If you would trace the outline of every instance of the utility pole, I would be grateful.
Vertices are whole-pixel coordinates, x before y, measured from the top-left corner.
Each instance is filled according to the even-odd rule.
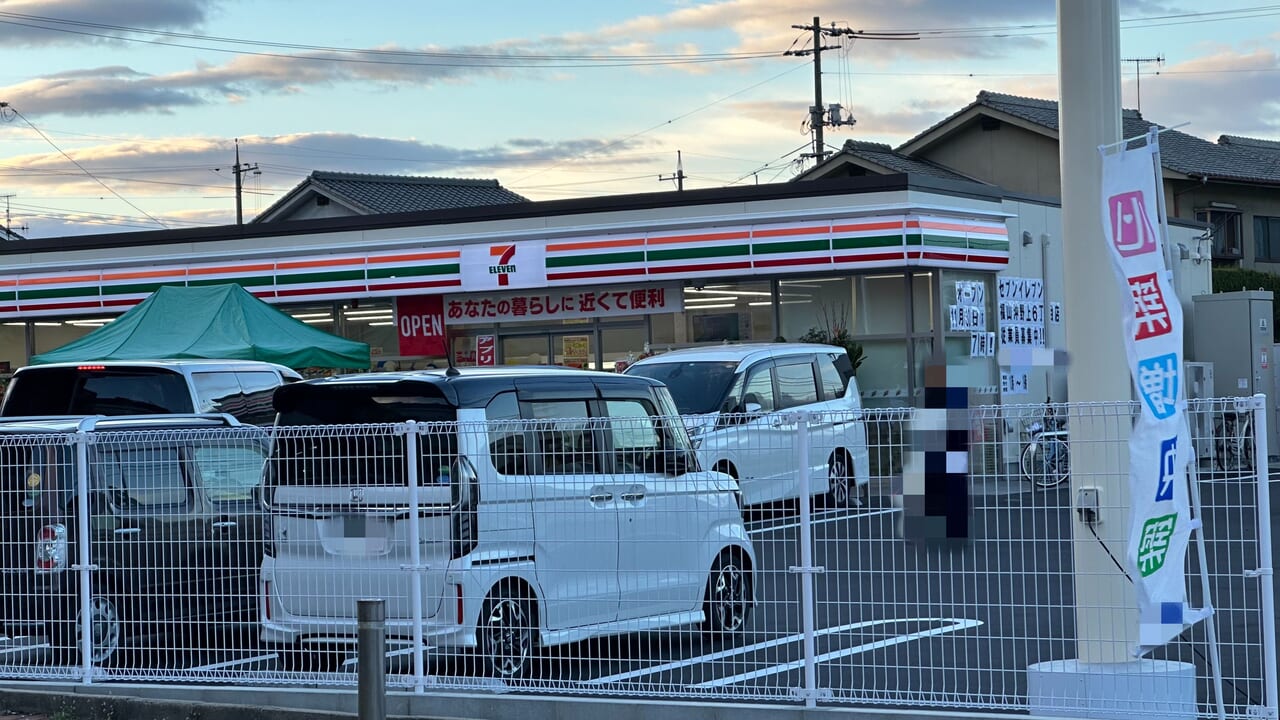
[[[236,224],[243,225],[242,212],[242,174],[249,172],[260,172],[257,162],[251,165],[240,163],[238,137],[235,140],[235,163],[232,170],[235,180]]]
[[[814,157],[819,165],[830,153],[825,149],[824,128],[830,126],[854,125],[856,121],[852,116],[844,115],[842,106],[835,104],[828,107],[824,106],[822,95],[821,53],[825,50],[841,49],[841,45],[823,46],[824,37],[847,36],[856,39],[885,40],[919,40],[919,34],[914,32],[893,33],[857,31],[847,28],[837,28],[834,23],[828,28],[821,28],[820,17],[814,16],[812,25],[791,25],[795,29],[813,32],[813,45],[812,49],[790,50],[783,53],[787,56],[814,56],[814,102],[810,109],[808,122],[813,138],[813,149],[811,153],[802,154],[801,158]]]
[[[17,233],[12,225],[10,210],[10,199],[17,196],[11,193],[0,196],[5,200],[6,209],[5,214],[5,223],[3,228],[4,234],[4,238],[10,240],[19,240],[26,239]],[[25,231],[29,229],[25,224],[16,228]]]
[[[1162,54],[1152,58],[1125,58],[1121,61],[1134,63],[1136,83],[1137,105],[1137,112],[1141,112],[1140,79],[1141,75],[1140,69],[1142,64],[1147,63],[1163,64],[1165,60]]]
[[[667,181],[674,180],[677,184],[677,191],[683,192],[683,180],[687,177],[683,171],[681,151],[677,150],[677,166],[676,173],[670,176],[659,175],[659,181]]]

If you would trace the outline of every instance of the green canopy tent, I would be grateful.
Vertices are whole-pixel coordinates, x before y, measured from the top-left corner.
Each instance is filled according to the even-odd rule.
[[[249,359],[273,362],[293,368],[320,367],[328,368],[369,369],[370,349],[366,343],[345,339],[305,324],[261,300],[236,283],[197,287],[163,286],[138,305],[106,325],[73,342],[32,357],[31,364],[117,360],[203,358],[216,359]]]

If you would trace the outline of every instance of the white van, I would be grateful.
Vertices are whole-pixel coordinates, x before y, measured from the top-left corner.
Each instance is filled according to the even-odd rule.
[[[831,505],[848,506],[855,493],[865,491],[870,479],[866,426],[853,368],[844,347],[800,342],[704,346],[676,350],[640,360],[626,369],[626,374],[653,378],[667,385],[687,424],[703,466],[738,477],[746,505],[753,505],[800,496],[795,424],[786,414],[802,410],[814,413],[809,429],[809,469],[811,494],[826,494]]]
[[[383,598],[392,643],[412,639],[414,612],[421,612],[424,636],[437,655],[475,648],[485,674],[506,678],[528,676],[539,648],[597,637],[684,625],[699,625],[708,633],[731,633],[744,627],[753,599],[755,554],[743,524],[735,483],[725,474],[703,471],[666,387],[646,378],[579,370],[544,368],[476,368],[353,375],[297,383],[279,389],[274,400],[280,415],[264,483],[268,514],[262,569],[262,636],[293,669],[330,669],[356,641],[356,599]],[[414,565],[408,471],[407,457],[418,460],[420,596],[411,591]],[[409,420],[423,423],[416,453],[406,441]]]

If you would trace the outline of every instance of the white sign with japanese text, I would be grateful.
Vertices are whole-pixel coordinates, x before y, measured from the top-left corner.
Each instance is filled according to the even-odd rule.
[[[998,323],[1001,345],[1045,347],[1045,309],[1043,293],[1043,280],[1034,278],[1000,277],[997,281]]]
[[[444,315],[446,325],[578,318],[611,317],[682,311],[683,307],[680,285],[649,285],[643,286],[611,285],[601,288],[580,289],[555,288],[502,293],[492,293],[445,296]]]
[[[1128,149],[1123,145],[1101,149],[1103,166],[1102,191],[1104,232],[1121,287],[1127,288],[1122,305],[1128,367],[1140,399],[1141,411],[1129,441],[1130,530],[1127,549],[1128,569],[1136,587],[1139,616],[1139,654],[1160,648],[1200,618],[1187,607],[1185,556],[1192,528],[1188,499],[1187,464],[1193,455],[1185,409],[1182,307],[1175,294],[1172,275],[1165,265],[1158,134],[1152,132],[1143,147]]]
[[[975,332],[971,334],[971,342],[970,357],[990,357],[996,355],[996,334],[993,332]]]

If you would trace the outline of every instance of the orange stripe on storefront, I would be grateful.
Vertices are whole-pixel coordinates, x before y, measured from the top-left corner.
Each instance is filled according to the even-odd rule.
[[[370,264],[378,264],[398,262],[409,262],[426,260],[449,259],[460,259],[462,252],[455,250],[450,251],[439,251],[419,253],[412,253],[371,257],[367,258]]]
[[[694,242],[706,242],[730,240],[745,240],[750,238],[750,231],[733,231],[735,232],[709,233],[666,237],[648,238],[647,245],[676,244]]]
[[[198,276],[232,273],[254,273],[258,272],[271,271],[275,269],[275,263],[258,263],[260,264],[230,266],[196,267],[187,269],[187,274]]]
[[[960,223],[949,223],[929,221],[920,222],[921,227],[927,229],[946,230],[962,232],[974,232],[993,235],[1006,235],[1007,231],[1003,228],[979,225]]]
[[[753,238],[783,237],[792,236],[803,235],[824,234],[829,232],[829,226],[813,226],[809,227],[795,228],[772,229],[753,231],[752,234]]]
[[[34,285],[47,285],[82,282],[91,282],[96,283],[100,282],[100,275],[94,274],[95,275],[71,276],[45,277],[30,278],[30,277],[19,278],[16,283],[23,286]]]
[[[329,267],[350,266],[363,264],[364,258],[343,258],[341,259],[325,259],[279,262],[275,265],[277,269],[301,269],[306,268]]]
[[[173,277],[171,278],[179,279],[183,277],[185,273],[181,268],[177,270],[163,270],[147,271],[104,273],[102,276],[102,281],[140,279]]]
[[[867,231],[873,231],[894,230],[918,228],[920,224],[916,221],[912,220],[903,221],[899,220],[893,221],[886,221],[862,223],[844,224],[835,225],[831,228],[833,233],[841,233]]]
[[[547,244],[546,252],[557,252],[602,249],[621,247],[629,247],[642,246],[646,243],[644,238],[625,238],[627,239],[603,240]]]

